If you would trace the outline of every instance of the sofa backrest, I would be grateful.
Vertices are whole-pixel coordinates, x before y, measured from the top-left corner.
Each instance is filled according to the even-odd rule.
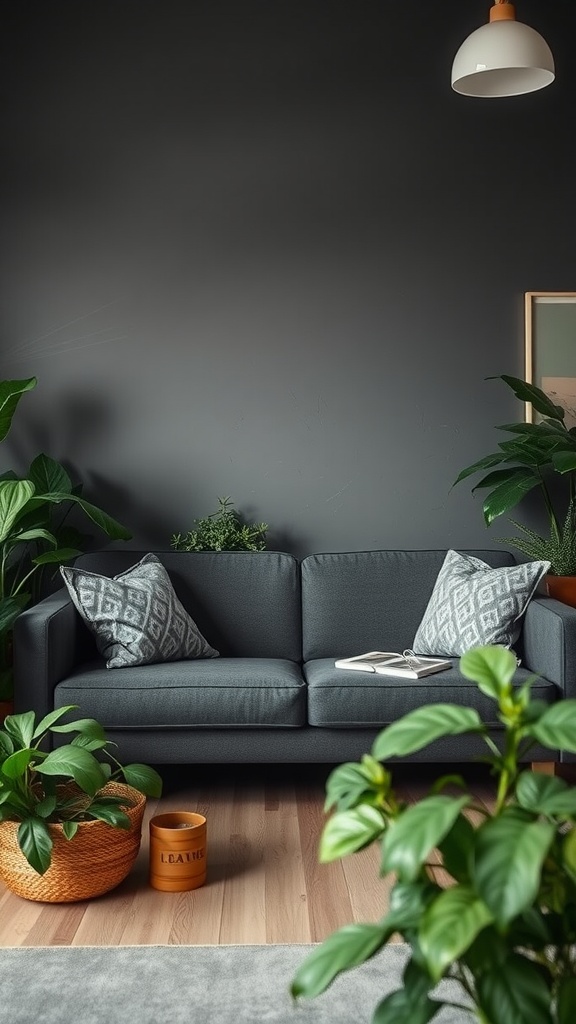
[[[302,583],[303,645],[304,660],[333,657],[348,657],[372,650],[401,652],[411,646],[447,551],[443,550],[393,550],[316,554],[305,557],[301,563]],[[515,558],[506,550],[470,550],[465,553],[476,556],[494,567],[515,564]]]
[[[210,644],[216,648],[222,656],[283,658],[301,661],[301,613],[299,563],[291,554],[271,551],[253,552],[195,552],[155,551],[157,556],[166,568],[178,597]],[[81,555],[74,564],[87,570],[111,577],[123,572],[142,558],[146,552],[116,549]]]

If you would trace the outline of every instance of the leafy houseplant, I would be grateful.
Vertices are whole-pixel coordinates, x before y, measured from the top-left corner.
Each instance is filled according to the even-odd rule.
[[[291,985],[292,995],[312,997],[324,991],[338,974],[369,959],[398,932],[409,946],[410,958],[403,973],[403,987],[387,995],[374,1010],[373,1024],[428,1024],[445,1004],[460,1006],[483,1024],[573,1024],[576,1015],[576,789],[559,778],[521,770],[519,765],[535,742],[576,753],[576,700],[566,699],[552,705],[531,698],[532,677],[521,687],[512,687],[517,658],[506,648],[495,646],[472,649],[461,658],[461,672],[497,703],[497,715],[505,729],[501,753],[474,709],[448,704],[428,705],[411,712],[382,731],[360,763],[346,763],[335,769],[327,780],[326,810],[336,809],[325,825],[320,844],[320,861],[328,862],[361,849],[376,840],[382,844],[381,873],[396,875],[388,913],[379,923],[346,925],[315,949],[298,969]],[[390,757],[411,755],[443,735],[478,733],[486,742],[496,783],[493,809],[476,805],[462,778],[449,776],[438,779],[426,797],[407,807],[395,795],[390,771],[381,763]],[[442,978],[454,978],[462,991],[463,1004],[429,995]],[[434,872],[439,866],[451,878],[447,886],[440,885]],[[444,791],[454,781],[462,792],[455,797]],[[466,813],[474,809],[478,825]]]
[[[82,485],[74,485],[63,466],[45,454],[40,454],[33,460],[25,477],[20,479],[12,470],[0,474],[0,701],[10,700],[12,695],[11,635],[14,622],[25,607],[39,598],[42,574],[45,568],[57,566],[71,560],[84,549],[87,537],[65,522],[68,513],[75,505],[111,539],[130,540],[131,533],[118,522],[81,496]],[[10,429],[14,412],[22,395],[36,387],[36,378],[0,381],[0,441],[5,439]]]
[[[171,539],[171,547],[181,551],[217,551],[232,550],[261,551],[265,549],[268,524],[264,523],[248,524],[243,523],[229,496],[218,498],[218,510],[204,518],[196,519],[194,529],[184,534],[174,534]]]
[[[98,819],[116,828],[127,828],[131,823],[121,807],[126,800],[102,792],[108,783],[121,775],[129,786],[149,796],[160,797],[162,788],[161,778],[153,768],[142,764],[120,765],[107,748],[112,744],[106,738],[103,727],[94,719],[84,719],[58,724],[65,715],[77,707],[72,705],[48,713],[37,725],[33,711],[7,717],[0,732],[0,822],[13,821],[19,822],[17,842],[29,865],[42,876],[51,865],[53,841],[49,825],[61,822],[65,838],[72,841],[82,822]],[[58,734],[75,734],[69,743],[48,752],[41,750],[42,743],[50,732]],[[103,752],[109,761],[100,761],[95,755],[96,750]]]
[[[488,491],[483,506],[484,519],[488,526],[498,517],[516,506],[531,490],[538,489],[542,497],[549,526],[549,536],[542,536],[518,522],[510,520],[522,532],[520,537],[500,539],[502,543],[509,543],[533,560],[548,560],[551,564],[550,573],[557,575],[576,575],[576,428],[567,428],[565,421],[565,410],[552,402],[540,388],[514,377],[502,375],[502,379],[519,399],[532,405],[534,411],[543,418],[537,422],[518,422],[504,425],[498,428],[514,436],[510,439],[500,442],[498,451],[483,458],[461,471],[455,484],[479,472],[489,471],[472,489]],[[563,481],[564,497],[559,511],[550,489],[551,477],[555,474]]]

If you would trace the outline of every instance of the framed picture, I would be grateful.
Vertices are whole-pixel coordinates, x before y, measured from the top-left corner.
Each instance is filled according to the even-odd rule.
[[[526,292],[525,297],[525,341],[526,381],[539,387],[557,404],[561,405],[566,411],[565,423],[569,427],[576,427],[576,292]],[[533,417],[532,405],[526,403],[526,421],[530,422]]]

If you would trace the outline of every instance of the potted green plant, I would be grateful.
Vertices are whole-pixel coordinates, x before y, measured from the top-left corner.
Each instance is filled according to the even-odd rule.
[[[218,498],[218,509],[206,517],[194,520],[194,528],[185,534],[174,534],[171,539],[171,546],[177,550],[184,551],[261,551],[265,549],[268,524],[264,523],[247,524],[242,521],[229,496]]]
[[[554,577],[576,577],[576,431],[565,424],[565,409],[555,403],[539,388],[518,378],[502,375],[499,379],[503,380],[520,400],[530,404],[540,419],[532,422],[514,422],[496,428],[514,436],[499,443],[499,451],[489,454],[461,471],[455,484],[477,473],[486,473],[473,488],[473,492],[482,490],[487,492],[483,505],[483,514],[487,526],[519,504],[528,493],[536,489],[541,495],[548,524],[548,534],[542,536],[511,518],[512,523],[521,532],[521,536],[501,538],[499,542],[510,544],[533,560],[548,560],[551,564],[548,582],[550,592],[566,601],[566,587],[554,588]],[[554,477],[560,481],[559,494],[550,486]]]
[[[426,705],[411,712],[382,731],[360,763],[342,764],[327,779],[326,810],[336,809],[325,825],[320,844],[320,861],[327,862],[357,851],[374,841],[382,843],[381,873],[395,876],[388,914],[378,923],[349,925],[339,930],[313,951],[297,971],[291,986],[292,995],[311,997],[323,992],[338,974],[369,959],[398,932],[407,945],[410,956],[402,977],[403,987],[387,995],[374,1011],[373,1024],[428,1024],[447,1001],[433,992],[440,979],[453,978],[461,988],[463,1019],[472,1014],[482,1024],[574,1024],[576,1011],[576,789],[558,777],[539,774],[520,768],[535,743],[576,753],[576,700],[566,699],[551,705],[531,698],[532,676],[521,688],[512,685],[517,663],[514,654],[501,646],[472,649],[461,658],[461,672],[496,703],[495,715],[504,725],[504,742],[500,752],[475,709],[449,704]],[[391,772],[382,762],[392,757],[408,757],[442,736],[474,733],[484,738],[495,781],[494,807],[478,806],[461,777],[439,777],[423,800],[406,807],[394,792]],[[441,886],[434,871],[439,865],[451,882]],[[478,824],[466,813],[475,810]],[[445,789],[455,782],[455,795]]]
[[[121,765],[112,754],[103,727],[95,719],[62,720],[77,706],[71,705],[51,712],[38,723],[33,711],[6,717],[0,732],[0,876],[9,888],[26,898],[60,901],[98,895],[117,884],[126,876],[138,851],[145,795],[159,797],[162,789],[162,780],[154,768],[141,764]],[[42,749],[50,733],[70,736],[70,742],[49,751]],[[128,832],[126,839],[110,841],[111,828]],[[107,759],[98,760],[97,752]]]
[[[62,464],[44,454],[39,454],[32,462],[25,476],[21,478],[10,470],[0,474],[0,702],[8,703],[3,713],[9,712],[13,694],[11,643],[12,628],[17,617],[25,607],[39,598],[42,575],[45,569],[66,563],[81,553],[89,538],[67,523],[67,514],[76,506],[111,539],[129,540],[132,534],[116,520],[82,497],[82,486],[73,484]],[[0,381],[0,442],[5,439],[10,429],[14,413],[22,396],[36,387],[37,379]]]

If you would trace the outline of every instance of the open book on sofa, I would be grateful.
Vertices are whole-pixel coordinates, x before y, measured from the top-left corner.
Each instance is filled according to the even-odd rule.
[[[440,658],[416,655],[412,650],[405,650],[402,654],[391,652],[374,651],[349,658],[335,660],[335,666],[339,668],[397,676],[417,679],[452,667],[451,661]]]

